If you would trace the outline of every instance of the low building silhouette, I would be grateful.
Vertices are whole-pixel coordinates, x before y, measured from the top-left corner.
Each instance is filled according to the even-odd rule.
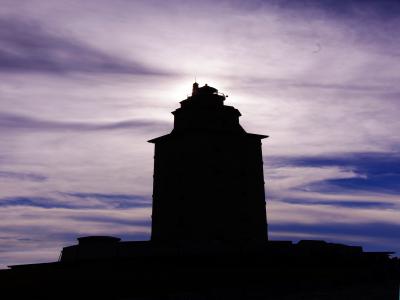
[[[398,258],[392,257],[393,252],[364,252],[362,247],[344,245],[315,240],[303,240],[299,242],[268,240],[265,201],[261,140],[268,136],[248,133],[239,124],[240,111],[223,103],[227,97],[208,85],[201,87],[194,82],[192,95],[180,102],[181,107],[174,111],[174,127],[171,133],[148,141],[155,144],[152,222],[151,241],[121,241],[118,237],[104,236],[91,236],[78,238],[78,244],[63,248],[58,262],[12,266],[6,270],[0,270],[0,287],[3,295],[7,295],[7,299],[26,297],[33,299],[266,299],[399,299],[400,266]]]

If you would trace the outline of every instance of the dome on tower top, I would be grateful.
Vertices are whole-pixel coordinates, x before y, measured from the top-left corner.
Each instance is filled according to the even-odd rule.
[[[204,86],[199,88],[199,90],[198,90],[200,94],[214,94],[218,93],[218,90],[217,89],[207,85],[206,83]]]

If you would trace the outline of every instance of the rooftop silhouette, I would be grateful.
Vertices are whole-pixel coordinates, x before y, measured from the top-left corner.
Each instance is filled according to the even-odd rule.
[[[180,107],[174,111],[174,127],[170,133],[148,141],[155,144],[151,241],[123,241],[113,236],[91,236],[78,238],[78,244],[63,248],[58,262],[11,266],[9,270],[0,270],[0,286],[3,293],[11,295],[8,299],[24,296],[32,298],[83,299],[93,298],[116,299],[361,299],[398,299],[400,271],[399,260],[391,256],[392,252],[364,252],[362,247],[338,244],[315,240],[303,240],[297,243],[289,241],[272,241],[268,239],[261,140],[268,136],[246,132],[239,123],[240,112],[232,106],[225,105],[226,96],[208,85],[201,87],[195,82],[193,86],[192,95],[180,102]]]

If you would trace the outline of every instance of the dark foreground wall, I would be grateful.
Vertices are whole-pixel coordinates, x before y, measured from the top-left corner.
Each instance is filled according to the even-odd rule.
[[[156,246],[142,242],[135,254],[130,257],[117,256],[106,258],[68,260],[54,263],[16,266],[9,270],[0,271],[0,288],[2,296],[8,294],[7,299],[20,298],[24,296],[28,299],[292,299],[354,299],[399,300],[399,265],[397,260],[389,259],[386,254],[360,252],[356,249],[329,251],[319,251],[320,247],[315,245],[272,244],[263,247],[249,248],[216,248],[212,251],[204,251],[200,248],[184,249],[178,247]],[[121,243],[125,248],[134,247],[134,243]]]

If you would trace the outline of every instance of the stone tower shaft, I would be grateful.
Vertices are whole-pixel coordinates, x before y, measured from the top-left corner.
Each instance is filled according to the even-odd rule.
[[[215,89],[207,85],[200,87],[195,82],[192,95],[180,102],[181,107],[174,111],[174,127],[171,133],[148,141],[155,144],[152,225],[151,239],[156,242],[199,243],[241,243],[262,242],[267,240],[267,230],[261,140],[268,136],[248,133],[239,124],[240,113],[235,107],[223,105],[226,97]]]

